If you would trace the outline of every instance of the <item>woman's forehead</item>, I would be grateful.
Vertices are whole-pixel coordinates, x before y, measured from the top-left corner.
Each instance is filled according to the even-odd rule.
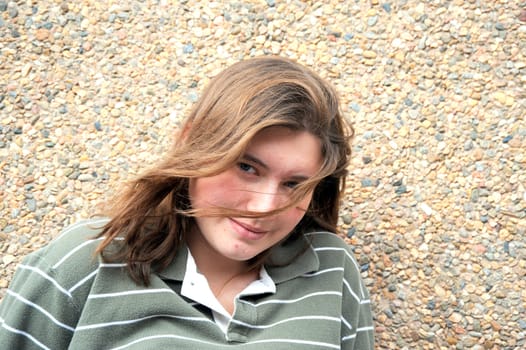
[[[306,176],[311,176],[317,173],[322,163],[321,142],[318,138],[309,132],[294,130],[284,127],[277,126],[267,128],[258,132],[248,144],[243,156],[251,158],[254,162],[259,163],[265,168],[276,168],[292,170],[299,172],[304,172]]]

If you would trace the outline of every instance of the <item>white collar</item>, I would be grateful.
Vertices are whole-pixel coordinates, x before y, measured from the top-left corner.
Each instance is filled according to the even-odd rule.
[[[232,317],[216,298],[211,289],[205,276],[198,272],[195,261],[190,251],[188,250],[186,270],[182,284],[181,293],[184,296],[194,301],[211,309],[215,321],[225,334]],[[268,274],[263,265],[259,274],[259,279],[252,282],[242,291],[236,296],[236,300],[242,296],[263,294],[276,292],[276,287],[274,282]]]

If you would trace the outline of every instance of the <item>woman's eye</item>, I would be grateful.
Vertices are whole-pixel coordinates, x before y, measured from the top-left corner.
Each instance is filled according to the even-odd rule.
[[[299,182],[295,181],[288,181],[284,183],[284,186],[292,189],[298,186],[299,184]]]
[[[241,171],[249,173],[255,173],[255,168],[252,166],[246,163],[241,162],[237,164],[239,165],[238,166]]]

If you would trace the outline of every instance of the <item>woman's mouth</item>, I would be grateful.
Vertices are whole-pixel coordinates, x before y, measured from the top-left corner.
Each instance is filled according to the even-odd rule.
[[[235,232],[242,237],[251,240],[256,240],[262,238],[268,231],[262,228],[254,226],[244,223],[230,217],[229,219]]]

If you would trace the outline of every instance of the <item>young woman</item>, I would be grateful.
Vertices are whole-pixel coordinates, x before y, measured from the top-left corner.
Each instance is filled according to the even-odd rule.
[[[343,192],[353,130],[343,120],[334,90],[315,73],[292,61],[276,57],[263,57],[240,62],[228,68],[212,80],[186,121],[171,150],[160,164],[133,181],[113,205],[108,217],[78,223],[66,229],[56,241],[28,256],[20,266],[0,307],[0,345],[10,349],[226,349],[231,347],[245,349],[373,349],[373,329],[370,301],[351,251],[344,241],[335,234],[340,200]]]

